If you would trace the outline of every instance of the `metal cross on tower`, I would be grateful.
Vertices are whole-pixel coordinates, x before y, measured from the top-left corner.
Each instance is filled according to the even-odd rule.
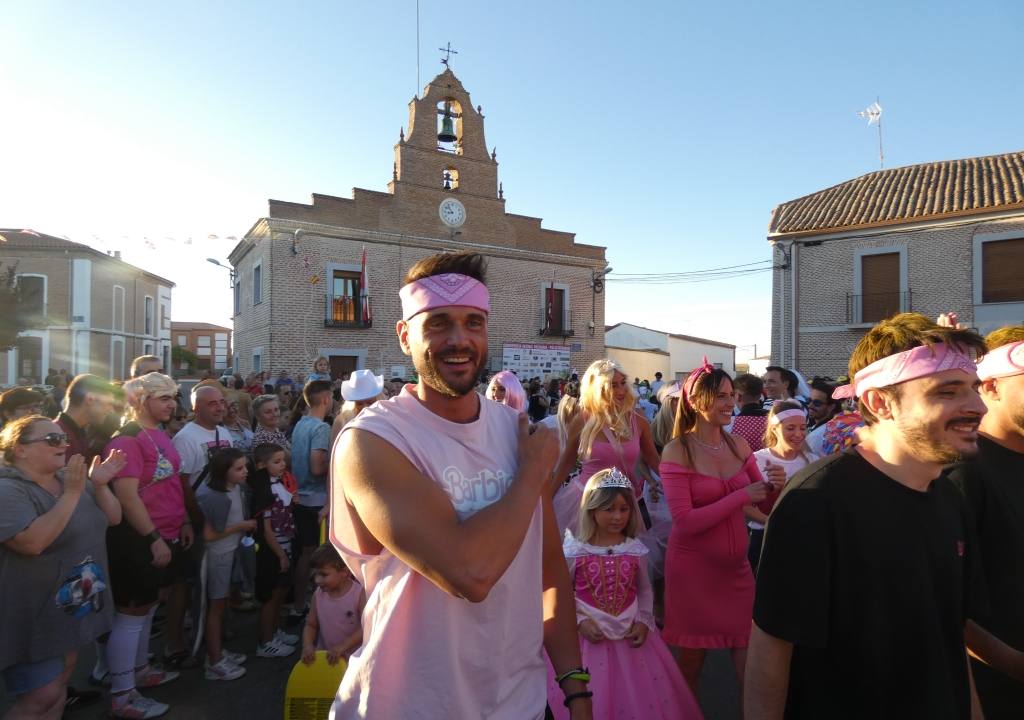
[[[445,57],[441,59],[441,63],[447,67],[449,67],[450,55],[454,54],[458,54],[458,51],[451,49],[450,42],[448,42],[446,48],[439,48],[439,51],[446,53]]]

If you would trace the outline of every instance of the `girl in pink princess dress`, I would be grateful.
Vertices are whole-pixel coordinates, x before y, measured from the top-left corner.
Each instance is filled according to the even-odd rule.
[[[575,591],[582,660],[591,677],[589,688],[592,694],[594,720],[631,720],[635,718],[673,720],[702,719],[702,713],[655,626],[653,615],[653,596],[647,572],[646,547],[636,537],[639,521],[639,512],[631,481],[615,467],[596,472],[587,482],[581,500],[577,537],[567,531],[563,548]],[[556,720],[570,717],[563,703],[563,695],[549,662],[549,704]]]

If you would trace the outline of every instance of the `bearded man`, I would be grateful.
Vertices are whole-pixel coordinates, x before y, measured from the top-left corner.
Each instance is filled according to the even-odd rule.
[[[401,719],[472,718],[539,720],[546,712],[546,649],[574,720],[592,716],[580,661],[574,603],[550,499],[545,492],[559,450],[555,433],[543,427],[530,434],[527,419],[507,406],[483,400],[474,390],[486,365],[490,300],[484,281],[484,257],[470,252],[426,257],[409,270],[401,290],[402,318],[395,326],[402,351],[411,357],[419,377],[418,385],[405,385],[400,394],[366,409],[344,429],[332,453],[331,540],[366,591],[362,647],[352,655],[332,710],[331,718]]]

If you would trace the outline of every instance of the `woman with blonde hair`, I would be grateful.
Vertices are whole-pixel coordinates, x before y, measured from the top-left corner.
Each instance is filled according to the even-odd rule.
[[[5,620],[0,651],[0,672],[13,703],[4,718],[37,718],[57,720],[64,712],[68,679],[74,669],[80,647],[109,631],[113,618],[105,536],[107,527],[121,522],[122,508],[108,487],[110,479],[125,463],[121,453],[111,453],[102,465],[98,456],[89,467],[80,454],[67,459],[68,437],[60,426],[45,416],[29,415],[12,421],[0,433],[0,451],[6,464],[0,468],[0,607]]]
[[[764,447],[754,452],[753,455],[762,474],[766,476],[772,467],[781,467],[785,474],[784,479],[772,481],[772,487],[766,499],[759,503],[748,506],[744,510],[750,532],[748,559],[756,576],[765,524],[787,481],[798,471],[819,458],[806,446],[807,428],[807,413],[801,404],[794,400],[776,401],[766,419],[767,423],[763,441]]]
[[[644,477],[643,465],[656,473],[660,461],[652,439],[650,425],[643,416],[635,411],[635,398],[622,367],[612,360],[604,359],[591,364],[582,378],[579,405],[580,411],[568,427],[567,440],[554,476],[557,490],[566,479],[577,462],[582,461],[582,469],[576,484],[580,495],[587,480],[599,470],[616,467],[631,480],[636,497],[643,497]],[[641,513],[647,526],[646,509],[642,504]]]
[[[664,491],[673,518],[665,564],[665,621],[663,635],[667,643],[679,647],[678,664],[695,695],[707,648],[730,648],[740,689],[750,632],[754,597],[754,580],[747,557],[747,538],[743,507],[766,499],[770,487],[763,480],[747,442],[723,430],[731,422],[734,396],[731,378],[724,370],[714,368],[706,361],[689,375],[682,388],[672,440],[663,450],[661,468]]]

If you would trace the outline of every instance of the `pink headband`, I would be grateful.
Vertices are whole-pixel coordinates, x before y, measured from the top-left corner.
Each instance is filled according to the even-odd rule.
[[[977,365],[978,376],[982,380],[1012,376],[1024,373],[1024,341],[1018,341],[994,349],[988,352]]]
[[[976,364],[970,356],[953,347],[943,344],[937,344],[932,346],[923,345],[880,359],[857,372],[850,384],[838,387],[833,393],[833,398],[842,399],[862,396],[866,390],[886,387],[931,375],[948,370],[961,370],[966,373],[976,373]]]
[[[714,373],[715,368],[709,362],[705,354],[702,360],[702,365],[692,371],[685,381],[683,386],[681,396],[686,404],[690,406],[690,396],[695,385],[702,375]]]
[[[457,273],[450,273],[425,277],[407,284],[401,288],[399,294],[401,299],[403,320],[407,321],[417,314],[440,307],[451,306],[465,306],[474,308],[488,314],[490,310],[489,293],[485,285],[473,278]]]
[[[769,420],[769,424],[772,425],[780,424],[788,419],[798,417],[806,420],[806,411],[795,409],[790,409],[784,410],[774,415],[770,416]]]

